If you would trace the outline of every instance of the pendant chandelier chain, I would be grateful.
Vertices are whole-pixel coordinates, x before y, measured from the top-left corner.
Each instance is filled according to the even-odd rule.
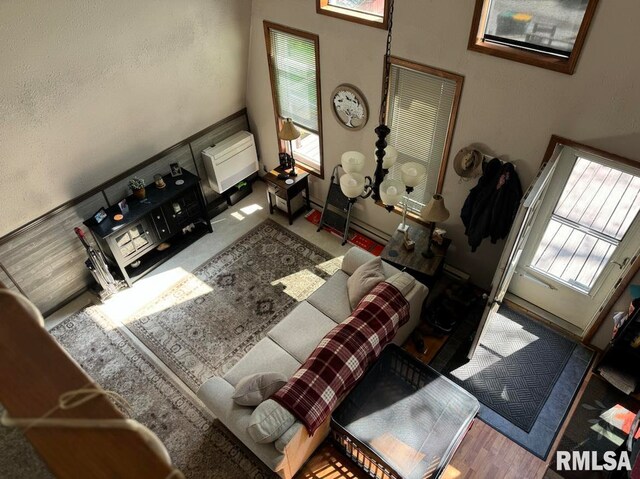
[[[385,67],[384,74],[382,98],[379,119],[379,124],[384,124],[386,115],[387,103],[390,81],[391,62],[390,62],[392,38],[394,4],[394,0],[389,0],[389,10],[388,25],[385,58]]]

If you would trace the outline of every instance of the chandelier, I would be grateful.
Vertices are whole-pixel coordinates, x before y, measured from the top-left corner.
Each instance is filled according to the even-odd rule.
[[[396,148],[387,144],[387,138],[391,131],[386,124],[386,114],[390,83],[391,63],[391,50],[394,6],[394,0],[390,0],[389,17],[386,46],[383,89],[379,115],[379,124],[374,131],[378,137],[375,146],[376,167],[373,178],[363,175],[363,171],[366,157],[362,153],[355,151],[346,151],[341,158],[341,163],[344,173],[340,178],[340,186],[343,193],[351,203],[355,203],[359,198],[365,199],[371,196],[375,202],[382,202],[388,211],[393,211],[406,192],[407,197],[421,183],[426,175],[426,169],[423,164],[415,162],[404,163],[400,168],[400,179],[384,179],[391,168],[396,162],[398,158],[398,152]],[[408,198],[404,200],[403,220],[398,229],[406,231],[408,227],[406,220]]]

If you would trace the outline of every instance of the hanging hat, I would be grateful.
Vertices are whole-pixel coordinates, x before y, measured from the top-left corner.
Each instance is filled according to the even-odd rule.
[[[467,147],[465,147],[458,152],[454,159],[454,170],[461,178],[474,178],[480,176],[482,169],[481,169],[483,158],[483,154],[478,150]]]

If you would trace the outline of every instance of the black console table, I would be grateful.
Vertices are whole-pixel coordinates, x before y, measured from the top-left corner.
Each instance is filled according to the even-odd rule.
[[[207,215],[204,201],[197,176],[183,169],[183,175],[176,177],[169,175],[164,176],[165,188],[159,189],[153,184],[146,187],[146,197],[143,201],[131,195],[126,198],[130,210],[119,221],[113,218],[121,212],[118,205],[113,205],[106,210],[108,217],[98,224],[93,217],[84,222],[104,254],[116,264],[123,278],[129,286],[135,281],[209,232],[213,231]],[[160,251],[156,248],[162,243],[168,243],[169,247]],[[183,180],[183,184],[177,185],[177,180]]]

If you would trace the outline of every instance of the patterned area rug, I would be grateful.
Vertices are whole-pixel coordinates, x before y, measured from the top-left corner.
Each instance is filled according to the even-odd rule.
[[[518,427],[526,431],[530,431],[576,345],[574,342],[530,319],[505,307],[501,307],[496,314],[489,318],[485,332],[473,358],[468,362],[464,348],[457,352],[440,370],[475,396],[483,403]]]
[[[329,254],[272,221],[267,220],[252,230],[231,246],[215,256],[182,281],[176,284],[126,322],[126,326],[177,375],[194,391],[210,377],[223,374],[232,366],[300,301],[304,299],[325,282],[323,278],[333,273],[338,267],[338,261],[329,261]]]
[[[133,417],[154,431],[167,448],[174,464],[189,478],[252,478],[257,479],[273,477],[272,473],[199,404],[191,399],[152,362],[119,327],[106,319],[93,306],[71,316],[50,332],[90,376],[104,388],[118,392],[126,398],[133,410]],[[48,478],[52,476],[19,431],[0,428],[0,476],[4,478]]]

